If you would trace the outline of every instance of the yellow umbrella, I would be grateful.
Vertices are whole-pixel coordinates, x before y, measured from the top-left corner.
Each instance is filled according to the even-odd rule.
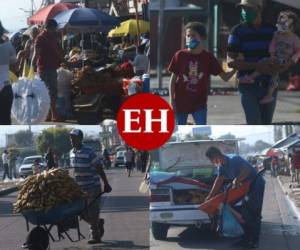
[[[109,32],[109,37],[120,37],[130,35],[137,35],[138,33],[137,22],[135,19],[132,19],[122,22],[120,26],[114,29]],[[146,21],[140,20],[139,19],[140,33],[145,33],[150,31],[150,23]]]

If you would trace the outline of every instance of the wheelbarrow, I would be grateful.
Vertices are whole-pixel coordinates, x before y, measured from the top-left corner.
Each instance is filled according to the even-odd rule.
[[[100,192],[89,204],[83,199],[79,199],[72,202],[73,203],[68,203],[57,206],[45,211],[26,210],[21,212],[25,219],[26,223],[27,232],[29,232],[30,228],[29,224],[36,225],[29,234],[37,228],[47,233],[47,237],[44,238],[43,246],[48,246],[40,249],[42,250],[47,249],[49,245],[49,238],[54,242],[58,242],[66,238],[67,238],[72,242],[77,242],[85,238],[80,229],[79,221],[83,214],[93,203],[97,201],[100,196],[104,194],[104,192]],[[101,238],[104,233],[104,219],[99,219],[100,230]],[[75,229],[77,231],[77,235],[76,239],[72,238],[68,231],[71,229]],[[57,228],[57,239],[52,235],[51,231],[54,226],[58,227]],[[32,243],[27,241],[27,242],[23,244],[22,248],[27,248]]]

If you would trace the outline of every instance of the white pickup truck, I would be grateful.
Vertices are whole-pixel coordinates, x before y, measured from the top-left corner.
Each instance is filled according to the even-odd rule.
[[[199,205],[203,202],[211,187],[216,175],[216,169],[212,165],[205,155],[208,148],[214,146],[219,147],[224,154],[238,154],[238,140],[202,140],[200,141],[180,142],[168,143],[159,150],[159,164],[150,172],[150,217],[153,237],[158,240],[162,240],[166,239],[168,230],[170,226],[195,226],[200,227],[201,225],[211,223],[209,216],[204,212],[199,209]]]

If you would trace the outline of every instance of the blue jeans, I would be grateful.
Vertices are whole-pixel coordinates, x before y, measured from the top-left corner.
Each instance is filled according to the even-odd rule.
[[[273,117],[276,105],[277,91],[274,91],[274,99],[272,102],[265,104],[260,104],[260,100],[266,95],[267,95],[270,84],[260,83],[262,84],[257,83],[249,85],[244,84],[239,86],[239,90],[241,94],[241,100],[244,111],[246,117],[246,121],[248,125],[271,125]]]
[[[191,113],[195,121],[196,125],[206,125],[207,121],[207,108],[202,108],[204,109],[200,109],[192,113]],[[176,113],[176,124],[179,125],[187,125],[187,120],[189,113]]]
[[[249,241],[259,242],[260,239],[261,223],[262,216],[261,216],[263,204],[264,196],[265,185],[265,181],[262,176],[258,176],[255,181],[251,185],[250,190],[248,194],[249,199],[243,203],[242,208],[242,215],[246,222],[243,226],[245,232],[244,236],[245,240],[251,240]]]

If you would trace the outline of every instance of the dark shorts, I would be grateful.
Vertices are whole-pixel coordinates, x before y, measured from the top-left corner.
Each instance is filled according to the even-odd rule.
[[[40,76],[42,81],[44,81],[46,85],[49,90],[49,94],[51,98],[57,98],[57,84],[58,86],[57,77],[57,71],[55,70],[46,70],[41,72],[40,71]]]

